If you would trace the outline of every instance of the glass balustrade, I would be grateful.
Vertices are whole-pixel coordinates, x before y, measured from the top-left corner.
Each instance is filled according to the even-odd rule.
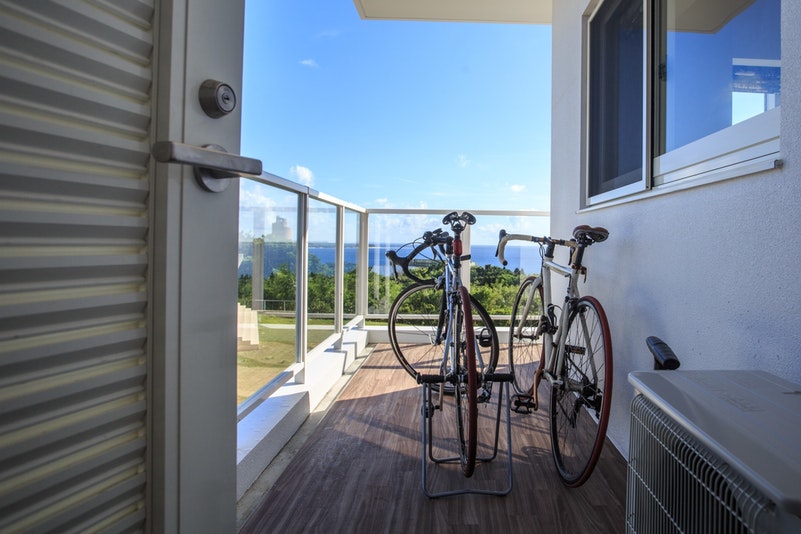
[[[392,300],[410,281],[401,275],[394,277],[385,253],[413,241],[426,231],[442,227],[441,219],[448,210],[371,210],[352,205],[295,183],[265,173],[259,179],[240,179],[238,333],[238,401],[240,408],[255,395],[270,395],[271,382],[292,374],[286,369],[305,365],[308,353],[318,347],[336,346],[345,330],[354,326],[370,330],[378,342],[386,336],[386,316]],[[516,243],[507,247],[508,266],[502,267],[494,255],[500,229],[515,233],[548,235],[549,212],[529,211],[524,212],[471,210],[479,221],[465,233],[465,252],[471,255],[471,267],[464,277],[471,290],[490,313],[500,329],[507,323],[519,279],[539,269],[539,250],[532,244]]]

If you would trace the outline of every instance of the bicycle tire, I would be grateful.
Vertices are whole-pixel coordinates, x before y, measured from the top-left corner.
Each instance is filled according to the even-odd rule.
[[[560,476],[565,485],[572,488],[582,485],[590,476],[597,462],[604,444],[610,412],[613,374],[613,363],[610,331],[604,310],[594,297],[582,297],[577,301],[568,318],[562,370],[559,377],[563,384],[554,383],[551,389],[550,408],[550,429],[553,457]]]
[[[437,324],[444,324],[443,290],[437,287],[434,281],[408,286],[398,295],[390,308],[388,319],[388,331],[390,344],[397,359],[405,371],[416,381],[421,374],[439,374],[443,353],[442,340],[437,340]],[[500,350],[498,337],[494,324],[486,311],[471,294],[470,301],[473,312],[474,328],[482,332],[485,327],[487,333],[482,342],[490,344],[481,351],[484,366],[483,373],[493,372],[497,365]],[[431,310],[427,314],[419,310]]]
[[[536,371],[542,366],[544,357],[543,334],[540,327],[544,313],[543,289],[539,277],[533,276],[526,278],[521,284],[513,304],[510,324],[508,348],[508,356],[510,369],[514,374],[513,388],[518,395],[533,396],[533,391]]]
[[[466,288],[462,286],[459,293],[460,300],[455,323],[457,331],[456,354],[456,367],[454,375],[457,379],[455,386],[455,405],[457,432],[459,443],[461,467],[464,476],[469,478],[473,475],[476,461],[478,409],[477,400],[478,380],[476,358],[476,343],[470,295]]]

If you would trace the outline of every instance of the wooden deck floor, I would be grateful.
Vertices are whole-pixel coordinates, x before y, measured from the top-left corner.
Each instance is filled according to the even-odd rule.
[[[388,345],[378,346],[343,390],[326,415],[242,525],[240,533],[385,532],[570,532],[624,532],[626,460],[608,442],[594,474],[584,486],[576,489],[565,488],[556,473],[551,456],[546,413],[542,411],[529,415],[512,413],[512,453],[514,484],[511,493],[504,497],[472,494],[429,499],[421,491],[421,445],[420,388],[398,366]],[[429,465],[429,487],[434,491],[466,487],[496,489],[504,487],[507,462],[505,433],[501,434],[499,455],[493,461],[478,464],[473,478],[465,479],[456,465]],[[496,404],[480,408],[480,443],[491,443]],[[438,451],[445,451],[451,443],[443,437],[434,441]],[[450,420],[445,410],[435,415],[437,425]],[[487,448],[479,448],[479,454],[486,454]]]

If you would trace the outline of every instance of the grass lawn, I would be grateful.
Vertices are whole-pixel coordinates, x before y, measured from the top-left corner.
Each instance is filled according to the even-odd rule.
[[[296,334],[294,318],[283,318],[259,314],[259,336],[260,344],[257,350],[242,351],[237,353],[237,403],[240,404],[268,382],[296,361]],[[308,331],[308,348],[314,347],[322,341],[333,332],[333,325],[319,321],[310,321],[310,327]]]

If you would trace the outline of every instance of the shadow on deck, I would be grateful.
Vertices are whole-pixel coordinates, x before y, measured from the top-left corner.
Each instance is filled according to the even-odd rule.
[[[622,532],[625,528],[626,462],[608,440],[596,469],[586,485],[576,489],[565,488],[556,473],[551,454],[546,409],[530,415],[512,413],[512,452],[514,487],[506,497],[473,494],[430,499],[421,492],[421,428],[419,387],[399,368],[389,345],[379,345],[366,359],[295,454],[273,479],[252,489],[250,498],[255,504],[243,520],[239,533],[352,532],[531,532]],[[457,465],[429,465],[429,488],[435,491],[465,487],[496,489],[504,487],[507,461],[505,432],[501,432],[499,455],[494,461],[478,464],[473,478],[464,479]],[[480,407],[480,443],[491,445],[496,405]],[[435,429],[450,419],[447,411],[435,414]],[[447,438],[435,443],[448,448]],[[479,455],[485,455],[488,449],[480,446]]]

